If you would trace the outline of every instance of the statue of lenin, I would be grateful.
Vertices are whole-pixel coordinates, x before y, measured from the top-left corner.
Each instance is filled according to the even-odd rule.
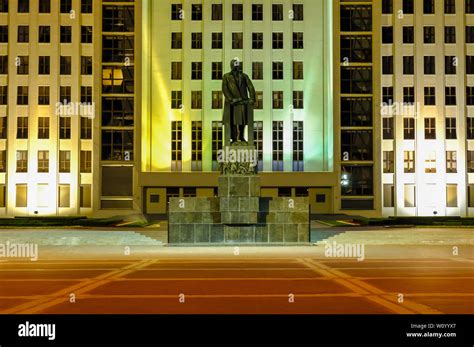
[[[248,143],[253,146],[253,133],[254,107],[256,100],[256,96],[255,89],[248,75],[242,72],[240,61],[235,57],[231,62],[231,71],[223,76],[222,90],[225,97],[225,102],[223,120],[225,128],[225,145],[234,144],[238,142],[247,142],[244,137],[245,127],[248,126]]]

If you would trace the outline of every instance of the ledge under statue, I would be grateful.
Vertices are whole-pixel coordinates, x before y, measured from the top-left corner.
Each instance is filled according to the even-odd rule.
[[[310,240],[309,202],[307,197],[260,197],[260,177],[257,173],[258,161],[257,149],[254,145],[254,121],[255,89],[249,77],[241,71],[241,62],[235,58],[231,62],[231,71],[223,76],[222,90],[225,97],[225,104],[223,118],[225,137],[225,146],[218,156],[221,175],[218,182],[218,197],[171,198],[169,205],[168,243],[172,245],[233,244],[308,244]],[[244,133],[247,127],[247,140]]]

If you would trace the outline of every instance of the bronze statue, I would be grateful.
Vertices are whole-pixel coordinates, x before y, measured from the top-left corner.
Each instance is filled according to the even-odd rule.
[[[222,90],[225,97],[225,102],[223,120],[225,128],[225,140],[226,145],[235,144],[239,142],[247,142],[253,146],[253,131],[254,107],[256,100],[256,95],[254,87],[248,75],[242,72],[240,60],[234,58],[231,62],[231,71],[223,76]],[[244,134],[246,125],[248,128],[248,141],[245,140]]]

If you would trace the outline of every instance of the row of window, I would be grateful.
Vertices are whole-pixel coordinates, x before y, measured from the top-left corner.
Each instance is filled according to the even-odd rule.
[[[30,72],[29,63],[29,56],[17,56],[15,63],[17,67],[17,75],[28,75]],[[49,75],[51,72],[51,60],[50,56],[38,56],[38,75]],[[93,69],[93,58],[90,56],[81,56],[81,67],[80,71],[81,75],[92,75]],[[71,56],[60,56],[60,75],[71,75],[72,69],[72,63]],[[4,74],[8,74],[9,65],[8,56],[0,56],[0,75]]]
[[[17,43],[30,43],[30,27],[27,25],[19,25],[17,31]],[[51,26],[38,26],[38,43],[51,43]],[[81,43],[86,44],[93,42],[93,26],[81,26]],[[60,26],[60,43],[72,43],[72,26]],[[9,27],[3,24],[0,28],[0,43],[9,43]]]
[[[171,49],[183,49],[183,32],[171,32]],[[244,32],[232,32],[232,49],[244,49]],[[224,45],[223,34],[222,32],[216,32],[211,34],[211,49],[222,49]],[[293,49],[304,49],[304,32],[292,32],[292,45]],[[272,35],[272,49],[284,49],[284,33],[280,32],[274,32]],[[203,34],[200,32],[193,32],[191,35],[191,49],[203,49]],[[260,32],[258,33],[252,33],[252,49],[264,49],[264,33]]]
[[[272,124],[272,171],[284,171],[284,123],[280,121],[274,121]],[[171,171],[182,171],[182,161],[183,155],[182,151],[183,127],[181,121],[173,121],[171,124]],[[304,125],[302,121],[293,121],[293,136],[292,140],[293,148],[293,172],[304,171]],[[192,161],[191,165],[192,171],[202,171],[202,129],[203,125],[202,121],[193,121],[191,129],[192,145]],[[212,122],[212,151],[213,171],[218,170],[218,151],[223,148],[223,126],[222,122]],[[254,138],[258,156],[258,167],[259,171],[263,171],[263,122],[258,121],[254,123]]]
[[[403,140],[414,140],[416,135],[415,122],[415,118],[409,117],[403,118]],[[457,127],[457,119],[454,117],[446,117],[445,122],[445,139],[450,140],[454,140],[458,138]],[[424,136],[425,140],[436,140],[436,117],[426,117],[424,120]],[[382,119],[383,125],[383,140],[394,140],[394,117],[385,117]],[[474,117],[467,117],[466,126],[467,134],[466,136],[468,140],[474,140]]]
[[[404,14],[414,14],[415,6],[415,0],[407,0],[403,0],[401,9]],[[436,14],[435,0],[423,0],[423,14]],[[445,14],[456,14],[456,0],[444,0],[443,9]],[[382,14],[392,14],[394,10],[394,5],[393,7],[394,0],[382,0]],[[474,0],[465,0],[465,13],[474,14]],[[417,2],[421,0],[416,0]]]
[[[29,105],[29,86],[17,86],[17,105]],[[50,86],[38,86],[38,105],[50,105]],[[71,86],[60,86],[60,93],[58,102],[65,104],[71,102]],[[80,99],[81,103],[89,104],[92,103],[92,87],[86,86],[81,86],[81,95]],[[0,105],[8,105],[8,86],[0,86]]]
[[[252,80],[264,80],[264,62],[252,62]],[[284,62],[272,62],[272,80],[284,80]],[[295,61],[292,65],[292,78],[295,80],[304,80],[304,66],[302,61]],[[223,62],[211,62],[211,80],[222,80],[223,74]],[[183,77],[183,66],[182,62],[171,62],[171,80],[181,80]],[[202,80],[203,62],[191,62],[191,80]],[[244,63],[241,63],[241,67],[243,68]]]
[[[412,208],[417,207],[417,184],[405,184],[403,187],[403,206],[407,208]],[[454,208],[459,207],[458,202],[458,184],[446,184],[446,207]],[[383,206],[387,208],[395,207],[395,186],[392,184],[384,184],[383,191]],[[427,184],[424,190],[423,194],[424,201],[432,202],[437,200],[430,200],[430,198],[435,199],[439,199],[439,195],[437,195],[437,184]],[[474,185],[468,185],[468,207],[474,207]],[[429,194],[429,197],[425,196]]]
[[[435,151],[430,151],[425,153],[424,160],[424,173],[437,173],[437,160]],[[383,173],[393,174],[395,171],[395,156],[394,151],[383,151]],[[404,151],[404,173],[416,173],[416,162],[415,151]],[[458,171],[457,151],[446,151],[446,173],[457,173]],[[467,172],[471,173],[474,172],[474,151],[468,151],[467,156]]]
[[[272,91],[272,109],[284,109],[284,91]],[[171,109],[183,109],[183,102],[182,91],[171,91]],[[293,98],[292,109],[304,109],[304,91],[293,91]],[[202,91],[191,91],[191,109],[202,109]],[[223,109],[223,93],[220,91],[212,91],[212,109]],[[264,104],[263,101],[263,91],[256,91],[256,102],[254,106],[255,109],[259,110],[263,109]]]
[[[51,0],[39,0],[38,9],[38,13],[44,14],[51,13]],[[30,13],[30,0],[17,0],[17,13]],[[72,6],[73,0],[60,0],[60,13],[65,14],[70,14],[73,9]],[[81,7],[81,13],[89,14],[93,12],[93,0],[80,0]],[[9,5],[14,1],[10,0],[0,0],[0,13],[5,13],[9,12]]]
[[[304,4],[293,4],[292,9],[288,14],[288,19],[296,21],[304,21]],[[171,4],[171,20],[181,20],[185,19],[186,15],[182,4]],[[264,4],[252,4],[252,21],[264,21]],[[283,4],[272,4],[272,21],[284,21],[284,11]],[[244,8],[243,4],[232,4],[232,20],[237,21],[244,21]],[[223,4],[211,4],[211,19],[214,21],[219,21],[223,20]],[[203,18],[203,6],[200,4],[191,4],[191,20],[196,21],[201,21]]]
[[[449,86],[445,88],[445,95],[444,106],[453,106],[457,105],[457,88],[455,87]],[[403,87],[403,103],[409,106],[415,104],[415,87]],[[435,87],[424,87],[424,99],[425,105],[436,105],[436,91]],[[382,98],[383,102],[387,105],[391,105],[395,99],[394,98],[394,92],[393,87],[382,87]],[[466,104],[469,106],[474,105],[474,87],[466,87]]]
[[[50,173],[50,166],[49,151],[45,150],[41,150],[37,152],[37,173]],[[16,173],[28,173],[28,150],[20,150],[16,152]],[[70,173],[71,169],[71,151],[59,151],[58,172],[61,173]],[[80,151],[80,173],[92,173],[92,151]],[[4,173],[7,172],[7,154],[6,150],[0,151],[0,172]]]
[[[436,26],[423,26],[423,42],[426,44],[434,44],[436,40]],[[444,42],[447,44],[456,44],[456,26],[444,26]],[[403,26],[403,44],[413,44],[415,40],[415,30],[414,26]],[[382,43],[387,44],[394,44],[394,39],[393,26],[382,26]],[[465,37],[466,43],[474,43],[474,26],[465,26]]]
[[[459,58],[456,56],[445,56],[444,71],[446,75],[454,75],[458,73]],[[424,56],[424,75],[432,75],[439,74],[440,71],[436,69],[436,60],[435,56]],[[415,75],[415,56],[403,56],[403,74],[408,75]],[[394,56],[382,56],[382,73],[388,75],[394,74]],[[467,55],[466,58],[466,64],[465,73],[468,75],[474,74],[474,56]]]
[[[36,193],[37,199],[35,207],[40,208],[46,208],[51,207],[51,193],[48,184],[38,184]],[[58,208],[71,208],[71,190],[69,184],[60,184],[58,187]],[[28,184],[16,184],[15,188],[16,198],[15,207],[20,208],[28,208]],[[92,189],[91,185],[81,185],[79,191],[79,208],[92,208]],[[5,185],[0,185],[0,208],[6,207],[6,189]]]

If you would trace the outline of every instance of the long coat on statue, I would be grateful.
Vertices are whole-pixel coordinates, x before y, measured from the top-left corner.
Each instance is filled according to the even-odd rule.
[[[253,105],[234,103],[244,100],[252,100],[256,103],[256,96],[255,89],[248,75],[241,72],[236,76],[231,72],[223,76],[222,90],[225,97],[225,102],[223,118],[224,124],[235,125],[248,125],[249,120],[254,120],[253,115],[254,109]]]

